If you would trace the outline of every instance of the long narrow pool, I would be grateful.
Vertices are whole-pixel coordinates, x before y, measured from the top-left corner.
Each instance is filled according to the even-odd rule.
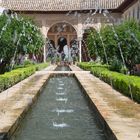
[[[92,112],[89,106],[88,108],[88,102],[85,98],[75,78],[73,77],[58,77],[58,76],[50,79],[46,87],[43,92],[40,96],[37,102],[26,116],[26,118],[24,119],[20,128],[12,138],[12,140],[105,140],[105,137],[103,133],[99,128],[96,122],[96,118],[93,111]]]
[[[69,67],[68,66],[64,66],[62,65],[60,66],[56,66],[58,67],[54,70],[57,71],[71,71]]]

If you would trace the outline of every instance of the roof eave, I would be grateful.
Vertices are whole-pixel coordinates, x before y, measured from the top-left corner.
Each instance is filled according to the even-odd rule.
[[[130,8],[128,7],[130,7],[137,2],[139,1],[137,0],[125,0],[118,8],[117,7],[118,11],[122,12],[122,13],[128,9]]]
[[[82,9],[78,10],[75,9],[71,10],[27,10],[19,9],[21,10],[17,9],[11,9],[13,11],[19,13],[55,13],[53,14],[60,13],[66,13],[70,11],[74,12],[77,11],[81,13],[85,13],[90,11],[91,10],[95,11],[95,9],[90,9],[92,8],[88,9],[84,9],[80,10]],[[117,9],[109,9],[107,10],[113,13],[120,13],[122,12]],[[8,8],[6,9],[10,9],[11,8]]]

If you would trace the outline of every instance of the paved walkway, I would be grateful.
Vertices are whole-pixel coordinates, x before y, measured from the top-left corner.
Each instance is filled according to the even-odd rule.
[[[4,137],[8,137],[5,135],[11,135],[15,130],[19,124],[20,119],[22,119],[29,108],[35,100],[40,92],[39,92],[42,88],[48,78],[49,78],[50,74],[51,73],[47,73],[47,71],[53,70],[57,67],[55,66],[51,66],[41,71],[43,72],[37,72],[28,78],[24,80],[12,87],[7,90],[3,91],[5,92],[0,93],[0,140],[3,140]],[[45,73],[42,71],[46,71],[46,73]]]
[[[128,98],[116,91],[110,86],[99,79],[88,73],[83,73],[82,76],[80,72],[79,73],[75,73],[75,74],[77,78],[80,82],[86,91],[87,91],[88,95],[96,106],[105,120],[113,131],[116,136],[118,139],[119,140],[140,140],[140,105],[132,101]],[[75,66],[71,66],[71,68],[73,71],[81,71],[81,69]]]
[[[57,67],[55,66],[49,66],[49,67],[41,71],[37,72],[33,75],[14,86],[5,91],[1,93],[0,94],[0,140],[4,137],[4,135],[8,133],[9,135],[12,134],[15,129],[19,123],[20,119],[24,116],[30,106],[37,97],[39,93],[40,90],[47,80],[51,74],[60,73],[58,74],[64,73],[75,74],[75,75],[80,82],[81,84],[87,92],[88,95],[96,106],[105,120],[113,131],[116,136],[119,140],[140,140],[140,105],[135,103],[129,99],[130,98],[125,97],[118,92],[112,89],[112,87],[107,84],[103,82],[99,79],[90,74],[90,72],[86,72],[75,66],[71,66],[69,67],[73,70],[72,71],[58,72],[52,71]]]

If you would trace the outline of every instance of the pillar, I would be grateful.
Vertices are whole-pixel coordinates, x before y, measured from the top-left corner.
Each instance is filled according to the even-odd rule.
[[[83,39],[82,35],[83,37],[82,31],[77,32],[80,33],[78,35],[78,39],[79,51],[79,62],[82,62],[82,37]],[[82,29],[81,28],[81,30],[82,30]]]
[[[79,48],[79,62],[82,62],[82,43],[83,33],[83,29],[82,18],[80,17],[78,17],[77,31],[78,40]]]
[[[57,34],[53,36],[55,36],[55,46],[57,49],[58,45],[58,41]]]
[[[42,20],[42,26],[41,31],[44,37],[45,41],[44,47],[43,50],[43,60],[45,64],[46,61],[46,41],[47,35],[48,27],[46,27],[46,23],[45,20]]]
[[[70,48],[70,35],[68,33],[67,38],[67,43]]]
[[[45,31],[45,27],[42,27],[42,31],[45,41],[45,43],[43,49],[43,61],[45,64],[46,60],[46,38]]]
[[[82,62],[82,39],[80,39],[78,40],[79,44],[79,62]]]
[[[46,60],[46,43],[45,43],[43,51],[43,61],[45,64]]]

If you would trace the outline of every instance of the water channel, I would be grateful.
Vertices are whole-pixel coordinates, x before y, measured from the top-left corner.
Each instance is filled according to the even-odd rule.
[[[71,71],[69,67],[70,66],[59,66],[54,70],[57,71]]]
[[[105,136],[101,129],[98,126],[96,121],[96,117],[93,110],[88,106],[88,101],[87,101],[78,84],[78,83],[74,77],[60,76],[56,76],[49,79],[47,86],[44,89],[37,101],[32,108],[28,113],[24,119],[20,127],[11,139],[12,140],[106,140]]]

